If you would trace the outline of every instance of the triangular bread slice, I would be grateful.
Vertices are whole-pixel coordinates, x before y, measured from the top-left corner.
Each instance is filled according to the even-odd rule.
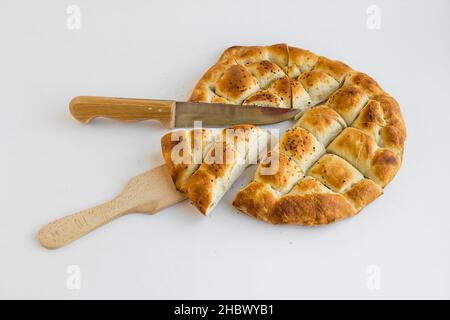
[[[161,140],[162,152],[172,178],[177,189],[186,194],[193,204],[205,215],[210,213],[233,184],[248,166],[256,163],[258,159],[264,158],[267,150],[267,142],[270,136],[268,132],[252,125],[238,125],[223,130],[209,129],[176,130],[163,136]]]

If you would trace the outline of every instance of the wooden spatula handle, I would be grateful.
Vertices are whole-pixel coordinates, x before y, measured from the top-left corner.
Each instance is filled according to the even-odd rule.
[[[155,119],[159,121],[165,126],[171,128],[174,124],[175,101],[167,100],[137,99],[114,98],[110,97],[84,96],[77,96],[70,103],[70,111],[74,118],[83,123],[87,123],[94,118],[98,117],[102,117],[125,121],[138,121]]]
[[[61,218],[50,223],[45,226],[39,231],[38,238],[41,244],[46,248],[53,249],[63,246],[75,240],[114,219],[129,212],[132,208],[128,206],[126,201],[121,201],[120,197],[116,199],[86,210]]]
[[[48,224],[41,229],[38,234],[38,240],[45,248],[54,249],[63,246],[75,240],[114,219],[128,213],[137,212],[152,214],[181,201],[187,197],[182,193],[177,191],[168,170],[167,165],[161,165],[154,168],[132,178],[126,185],[122,192],[112,200],[98,206],[56,220]]]

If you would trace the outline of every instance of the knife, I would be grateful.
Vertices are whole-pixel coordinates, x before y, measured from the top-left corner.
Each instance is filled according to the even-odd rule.
[[[160,165],[137,176],[131,179],[120,194],[110,201],[97,206],[56,220],[44,226],[38,233],[38,239],[42,246],[49,249],[55,249],[63,246],[73,241],[107,223],[117,218],[129,213],[144,213],[151,214],[184,200],[186,196],[176,190],[169,173],[166,165]]]
[[[247,124],[260,125],[278,123],[292,118],[300,112],[299,109],[236,105],[228,104],[185,102],[181,102],[170,100],[134,99],[88,96],[77,96],[70,103],[70,111],[73,117],[81,122],[86,123],[97,117],[103,117],[126,121],[159,120],[166,128],[193,127],[195,121],[201,120],[204,127],[211,127],[228,126],[240,124]]]

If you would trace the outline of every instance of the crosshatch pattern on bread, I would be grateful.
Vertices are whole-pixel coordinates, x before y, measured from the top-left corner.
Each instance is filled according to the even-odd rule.
[[[250,164],[256,164],[259,159],[264,158],[272,142],[272,137],[269,132],[252,125],[237,125],[223,130],[202,128],[189,130],[183,129],[167,133],[161,140],[162,152],[172,178],[177,189],[186,194],[193,204],[205,215],[209,214],[230,187]]]
[[[281,44],[269,46],[237,46],[227,49],[215,64],[204,74],[195,87],[189,100],[197,102],[224,103],[301,109],[295,125],[283,134],[277,146],[272,152],[278,154],[280,167],[277,173],[271,176],[260,174],[264,161],[259,165],[253,181],[236,195],[232,205],[246,214],[270,223],[298,224],[311,226],[331,223],[354,215],[383,193],[383,189],[394,177],[401,165],[406,134],[405,126],[398,103],[388,94],[368,75],[355,71],[344,63],[319,56],[309,51]],[[169,166],[175,182],[180,191],[187,178],[193,184],[183,192],[194,192],[207,195],[214,191],[214,186],[207,186],[202,167],[181,169]],[[202,205],[194,202],[198,208]],[[198,188],[198,184],[205,188]]]

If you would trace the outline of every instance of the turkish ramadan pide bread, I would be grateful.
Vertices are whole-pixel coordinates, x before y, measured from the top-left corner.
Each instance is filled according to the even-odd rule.
[[[261,154],[267,152],[267,142],[270,136],[268,132],[252,125],[237,125],[230,128],[220,130],[214,129],[194,129],[188,130],[184,129],[171,132],[163,136],[161,140],[162,152],[172,178],[177,189],[186,194],[193,204],[205,215],[209,214],[229,188],[250,164],[256,163]]]
[[[261,174],[263,168],[269,165],[268,161],[262,161],[257,169],[254,180],[236,195],[233,205],[242,212],[264,221],[276,224],[296,224],[312,226],[331,223],[354,215],[382,194],[384,188],[394,177],[401,166],[406,132],[405,126],[398,103],[369,76],[354,70],[344,63],[319,56],[309,51],[281,44],[269,46],[231,47],[225,51],[215,65],[210,68],[197,83],[189,100],[199,102],[241,104],[301,109],[295,125],[284,133],[272,153],[278,155],[278,171],[271,175]],[[203,166],[171,166],[169,161],[169,168],[177,188],[185,192],[202,212],[209,211],[198,198],[208,198],[214,206],[218,200],[214,193],[214,184],[207,183],[210,175],[215,174]],[[163,142],[163,149],[169,150],[168,144]],[[232,175],[240,174],[243,170],[236,170]]]

